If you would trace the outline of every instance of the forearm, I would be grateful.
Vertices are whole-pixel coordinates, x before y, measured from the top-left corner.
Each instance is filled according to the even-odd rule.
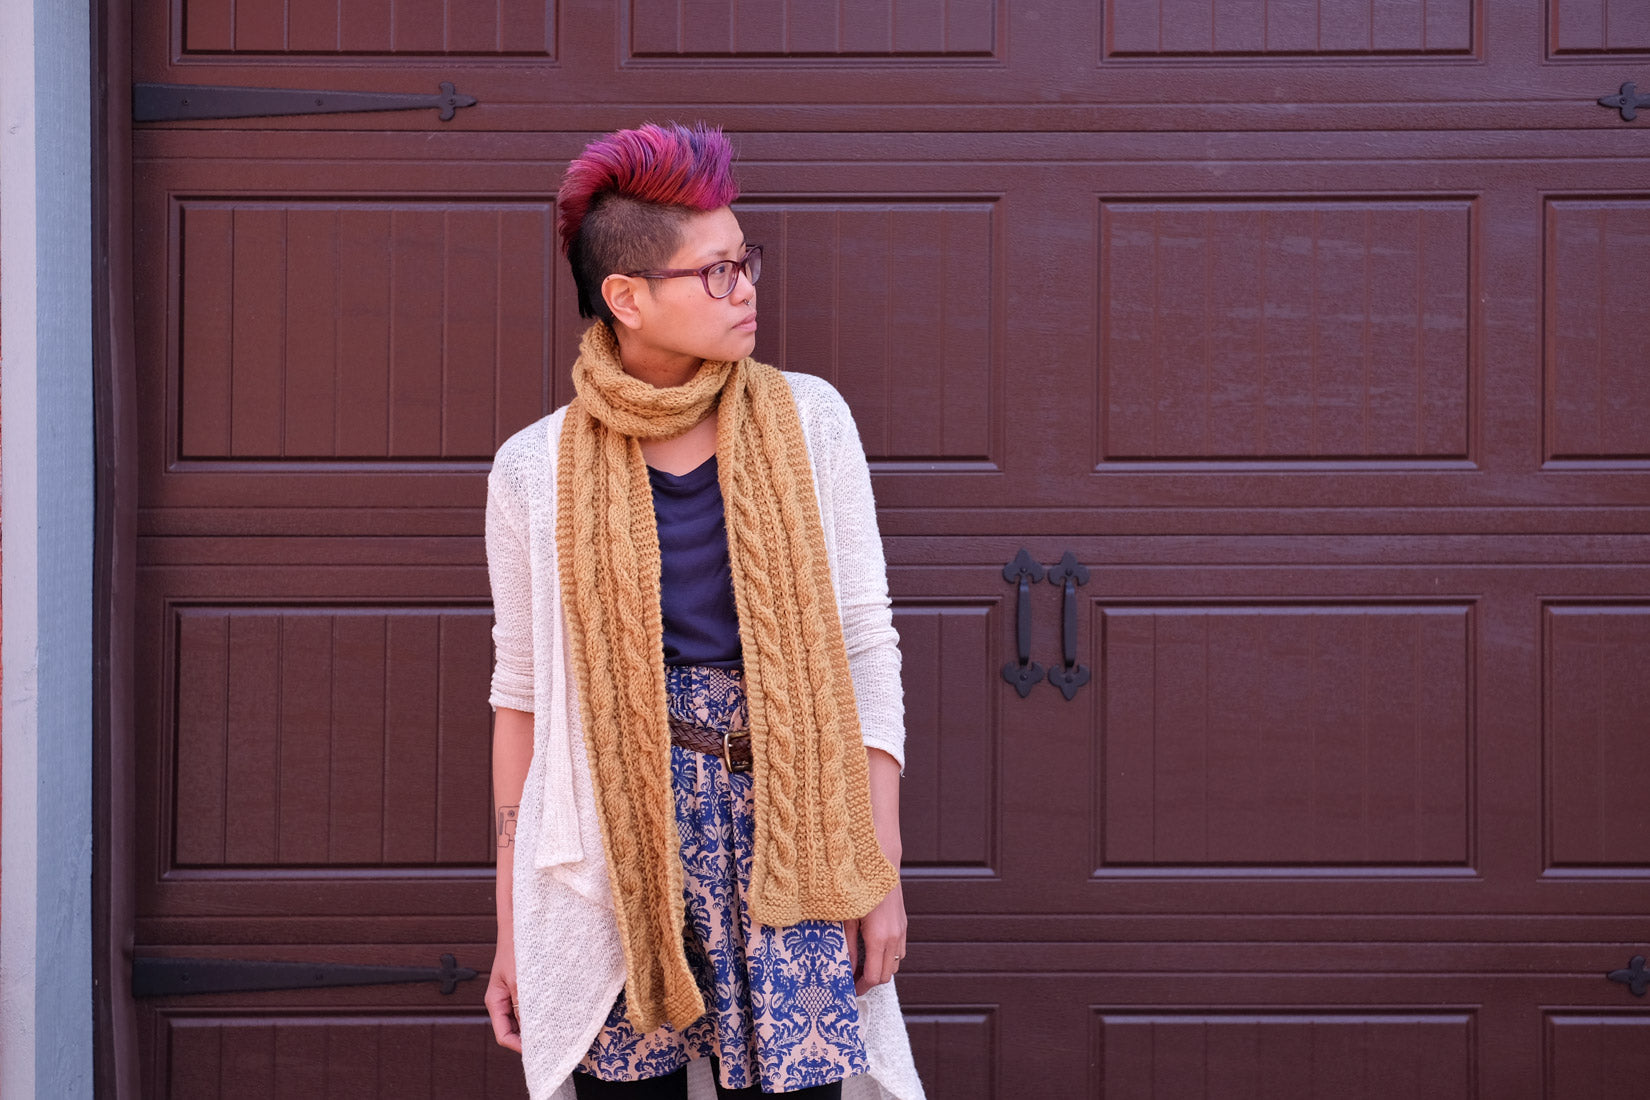
[[[513,863],[516,823],[526,777],[533,754],[533,713],[499,706],[494,715],[492,767],[495,838],[497,853],[496,905],[501,934],[511,926]]]
[[[879,844],[884,854],[897,869],[900,864],[902,853],[899,808],[900,765],[887,751],[875,748],[867,748],[868,779],[873,820]]]

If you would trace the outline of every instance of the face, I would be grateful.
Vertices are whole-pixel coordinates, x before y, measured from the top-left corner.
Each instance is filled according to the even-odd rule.
[[[749,355],[755,347],[756,322],[755,289],[742,273],[730,294],[721,299],[712,299],[698,276],[651,279],[610,275],[602,289],[615,315],[615,326],[627,367],[632,361],[696,366],[700,360],[737,360]],[[659,269],[696,269],[720,260],[742,260],[748,245],[732,209],[725,208],[691,215],[683,223],[679,248]]]

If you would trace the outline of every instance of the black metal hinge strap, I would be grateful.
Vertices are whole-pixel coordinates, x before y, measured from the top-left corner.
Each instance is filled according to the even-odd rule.
[[[1638,108],[1650,108],[1650,96],[1638,95],[1635,82],[1628,81],[1622,84],[1618,94],[1610,96],[1600,97],[1597,101],[1599,105],[1619,110],[1621,118],[1625,121],[1634,121]]]
[[[220,86],[180,85],[141,83],[133,85],[133,121],[154,122],[427,109],[439,109],[441,121],[450,121],[458,109],[474,106],[479,102],[472,96],[458,94],[452,82],[441,82],[439,95]]]
[[[1629,961],[1628,968],[1611,971],[1607,975],[1609,980],[1626,984],[1635,996],[1643,998],[1650,987],[1650,973],[1646,972],[1645,965],[1646,961],[1644,956],[1633,956]]]
[[[1076,588],[1089,582],[1090,571],[1078,562],[1074,554],[1068,550],[1063,555],[1059,563],[1048,570],[1048,583],[1063,585],[1062,628],[1062,667],[1049,671],[1050,682],[1059,687],[1067,701],[1072,700],[1080,688],[1089,682],[1091,675],[1088,667],[1077,662],[1077,609]]]
[[[453,954],[442,954],[439,967],[406,967],[247,960],[155,957],[134,957],[132,961],[132,993],[134,997],[169,996],[188,994],[225,993],[439,981],[442,994],[453,994],[458,983],[478,977],[476,970],[459,967]]]
[[[1002,669],[1003,678],[1015,687],[1021,699],[1027,697],[1036,683],[1043,679],[1044,669],[1030,659],[1031,637],[1030,583],[1043,580],[1046,571],[1031,556],[1026,549],[1021,548],[1013,560],[1003,568],[1004,579],[1017,586],[1016,628],[1017,660],[1006,663]]]

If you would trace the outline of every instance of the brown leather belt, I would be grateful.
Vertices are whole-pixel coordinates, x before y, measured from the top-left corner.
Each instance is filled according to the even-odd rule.
[[[722,732],[680,723],[673,720],[669,723],[672,743],[692,750],[720,757],[730,772],[750,772],[752,768],[752,756],[751,743],[748,730],[733,730]]]

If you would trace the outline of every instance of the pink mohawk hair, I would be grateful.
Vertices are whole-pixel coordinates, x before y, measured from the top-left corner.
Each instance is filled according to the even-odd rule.
[[[674,122],[661,126],[649,122],[635,129],[617,131],[591,142],[569,166],[557,196],[558,226],[563,252],[571,257],[588,213],[600,198],[610,194],[649,204],[681,207],[702,212],[730,205],[740,194],[731,169],[733,147],[720,128],[697,123],[690,129]]]

